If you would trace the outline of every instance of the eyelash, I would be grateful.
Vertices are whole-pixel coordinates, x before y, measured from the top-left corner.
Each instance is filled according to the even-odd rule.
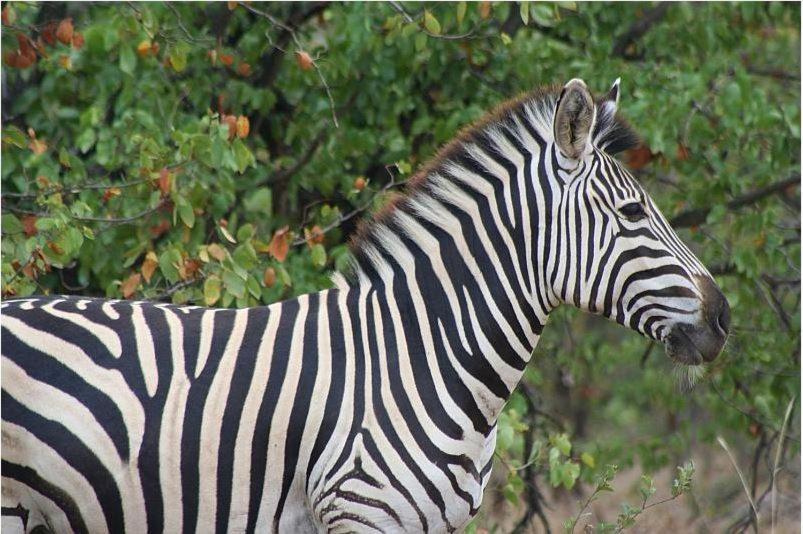
[[[632,222],[635,222],[644,219],[647,215],[642,204],[639,202],[631,202],[620,207],[619,210],[622,215],[626,218]]]

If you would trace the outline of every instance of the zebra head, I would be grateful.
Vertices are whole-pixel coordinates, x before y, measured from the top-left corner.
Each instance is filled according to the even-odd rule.
[[[619,94],[619,79],[607,95],[595,102],[583,81],[574,79],[564,86],[557,101],[553,118],[554,158],[556,173],[562,184],[559,211],[560,225],[565,227],[558,265],[566,271],[552,275],[552,289],[561,301],[606,317],[663,343],[669,356],[676,362],[693,365],[712,360],[721,352],[728,334],[730,318],[729,304],[708,271],[678,237],[647,193],[624,167],[612,155],[633,137],[622,120],[616,117]]]

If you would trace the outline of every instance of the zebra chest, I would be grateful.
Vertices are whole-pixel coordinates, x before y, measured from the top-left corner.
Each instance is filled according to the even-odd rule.
[[[489,475],[496,435],[495,429],[480,443],[466,443],[446,451],[439,449],[424,450],[411,445],[402,449],[392,447],[379,436],[364,431],[355,438],[348,452],[328,465],[326,477],[310,489],[309,497],[313,515],[321,530],[329,532],[347,532],[373,530],[384,532],[453,532],[462,530],[478,511]]]

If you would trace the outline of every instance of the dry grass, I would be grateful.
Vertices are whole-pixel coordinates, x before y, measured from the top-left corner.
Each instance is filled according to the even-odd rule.
[[[725,533],[736,522],[750,512],[742,485],[726,453],[721,448],[714,446],[698,446],[692,455],[696,469],[693,492],[676,500],[647,510],[627,533]],[[800,514],[800,456],[787,463],[787,469],[780,471],[776,483],[776,508],[775,534],[796,534],[801,531]],[[581,534],[586,523],[615,522],[621,503],[626,501],[633,505],[640,503],[637,488],[642,471],[637,468],[620,471],[614,482],[615,492],[605,494],[590,506],[591,516],[585,515],[574,531]],[[523,514],[524,507],[514,510],[495,487],[501,488],[502,477],[495,474],[486,492],[478,532],[511,532]],[[539,480],[541,489],[547,501],[546,515],[553,533],[563,534],[563,521],[576,513],[589,488],[585,487],[577,494],[561,490],[554,491]],[[668,467],[653,475],[658,490],[652,501],[668,497],[671,483],[676,474],[675,469]],[[756,503],[759,515],[759,533],[770,532],[771,500],[768,496]],[[523,532],[540,534],[544,529],[536,516]],[[758,479],[756,500],[770,482],[766,472]],[[744,457],[740,459],[742,470],[748,463]]]

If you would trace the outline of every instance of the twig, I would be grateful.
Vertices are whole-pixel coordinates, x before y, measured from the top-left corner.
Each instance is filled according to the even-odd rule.
[[[374,194],[370,199],[360,206],[352,211],[344,215],[342,215],[336,220],[323,228],[320,233],[322,235],[341,225],[344,222],[352,218],[368,209],[378,195],[391,189],[392,188],[405,184],[407,180],[399,181],[392,179]],[[299,246],[303,245],[307,242],[302,236],[292,242],[292,246]]]
[[[428,36],[433,38],[447,40],[460,40],[469,38],[474,34],[475,30],[473,28],[466,33],[462,34],[438,34],[430,32],[425,28],[421,28],[421,31]],[[389,3],[393,9],[397,11],[409,23],[416,23],[416,21],[403,7],[399,2],[392,0]]]
[[[783,448],[784,441],[784,437],[789,419],[796,400],[796,396],[793,396],[788,405],[786,411],[781,429],[779,438],[776,449],[771,479],[771,534],[774,534],[775,529],[776,491],[776,480],[778,472],[778,466]]]
[[[645,12],[644,16],[632,24],[628,30],[615,42],[613,49],[613,55],[621,57],[630,57],[626,52],[627,48],[641,38],[658,22],[665,16],[666,12],[672,4],[669,2],[662,2],[653,8]]]
[[[247,3],[241,2],[237,3],[253,14],[266,19],[272,24],[282,29],[290,35],[299,52],[303,50],[301,43],[294,29],[290,26],[282,22],[275,17],[266,12],[255,8]],[[336,108],[330,88],[316,60],[312,60],[312,64],[323,86],[329,101],[333,121],[335,128],[339,128],[339,124],[336,112]],[[283,51],[275,45],[271,45],[281,51]]]
[[[767,197],[780,192],[791,186],[800,185],[800,173],[793,173],[790,177],[761,188],[748,192],[729,201],[725,206],[729,209],[737,209],[757,202]],[[711,208],[695,208],[680,212],[671,219],[670,223],[674,228],[695,226],[705,222]]]
[[[731,463],[734,467],[744,490],[746,497],[753,511],[756,526],[757,528],[760,518],[759,513],[753,500],[750,491],[739,467],[725,441],[721,436],[717,436],[717,441],[725,451]]]

